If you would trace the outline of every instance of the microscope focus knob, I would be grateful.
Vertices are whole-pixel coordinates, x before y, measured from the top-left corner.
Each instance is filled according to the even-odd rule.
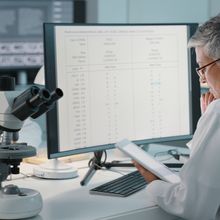
[[[15,78],[13,77],[5,76],[1,76],[0,79],[0,91],[14,91],[15,89]]]
[[[9,185],[8,185],[4,187],[3,188],[2,190],[3,194],[12,195],[19,195],[20,193],[20,188],[19,190],[18,186],[11,184]]]

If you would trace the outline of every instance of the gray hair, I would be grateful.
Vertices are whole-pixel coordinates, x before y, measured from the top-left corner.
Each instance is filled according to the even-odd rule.
[[[213,59],[217,59],[220,58],[220,14],[210,19],[206,22],[198,27],[198,28],[193,36],[189,39],[188,46],[189,48],[198,47],[203,47],[206,54],[208,56]]]

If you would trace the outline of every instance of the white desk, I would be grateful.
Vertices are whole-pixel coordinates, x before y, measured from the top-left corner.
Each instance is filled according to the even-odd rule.
[[[177,218],[166,213],[158,207],[155,204],[145,190],[139,192],[126,198],[111,197],[107,196],[93,195],[89,195],[89,189],[115,178],[121,176],[121,174],[115,172],[99,170],[96,173],[90,181],[88,186],[81,186],[80,181],[84,176],[88,168],[83,168],[79,170],[79,177],[74,179],[62,180],[48,180],[31,177],[21,178],[21,176],[13,176],[13,180],[5,183],[10,184],[12,183],[25,188],[31,188],[39,191],[43,198],[43,209],[39,215],[29,219],[36,220],[102,220],[135,220],[133,219],[142,220],[150,219],[148,220],[168,220],[177,219]],[[21,172],[26,173],[32,173],[32,169],[34,165],[22,164],[21,167]],[[82,161],[78,162],[74,162],[74,166],[79,167],[86,166],[87,161]]]

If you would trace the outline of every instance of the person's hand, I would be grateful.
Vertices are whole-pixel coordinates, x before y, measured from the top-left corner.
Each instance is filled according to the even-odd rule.
[[[200,101],[201,112],[203,113],[205,112],[208,105],[214,100],[215,100],[215,98],[211,92],[205,92],[207,93],[203,93],[201,96]]]
[[[133,161],[133,162],[135,166],[138,170],[142,176],[143,176],[147,183],[149,183],[155,180],[156,180],[160,179],[148,170],[146,169],[138,163],[135,161]]]

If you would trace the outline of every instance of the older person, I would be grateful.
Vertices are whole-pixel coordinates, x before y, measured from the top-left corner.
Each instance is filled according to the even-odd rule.
[[[158,179],[156,176],[135,162],[134,163],[137,168],[144,177],[149,183],[147,189],[153,196],[160,207],[169,213],[186,219],[205,220],[215,220],[220,219],[220,15],[209,20],[199,27],[188,43],[189,47],[195,48],[197,62],[199,66],[196,70],[200,78],[200,82],[205,82],[209,87],[209,92],[201,96],[201,106],[203,113],[199,121],[191,143],[191,153],[190,158],[180,171],[181,182],[177,184],[168,183]]]

